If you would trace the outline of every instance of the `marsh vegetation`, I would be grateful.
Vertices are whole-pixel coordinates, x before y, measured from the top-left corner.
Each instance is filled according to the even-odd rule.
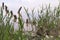
[[[5,4],[4,6],[4,3],[2,3],[2,7],[0,7],[0,40],[60,40],[60,5],[57,6],[59,7],[57,7],[52,10],[50,6],[50,5],[44,9],[43,6],[41,10],[37,10],[38,14],[38,18],[37,20],[35,16],[34,18],[34,13],[35,15],[34,10],[36,9],[30,10],[32,11],[32,15],[30,18],[29,14],[28,9],[27,10],[24,6],[24,9],[27,15],[28,19],[27,18],[25,23],[22,19],[22,16],[20,12],[22,8],[22,7],[19,8],[17,14],[18,14],[18,18],[16,15],[13,15],[13,11],[8,10],[8,8]],[[12,19],[13,17],[13,22],[10,23],[10,22]],[[17,22],[18,26],[15,26]],[[24,25],[24,24],[26,24],[25,28]],[[31,19],[32,16],[32,21]],[[5,13],[5,15],[3,14]],[[18,19],[18,23],[17,21]],[[5,12],[4,11],[5,9]],[[29,25],[30,25],[30,26],[29,27]],[[15,29],[15,27],[16,27],[16,28]],[[29,29],[26,29],[27,28]]]

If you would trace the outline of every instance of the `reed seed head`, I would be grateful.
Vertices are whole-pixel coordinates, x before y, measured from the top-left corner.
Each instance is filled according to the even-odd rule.
[[[5,4],[5,11],[7,11],[7,6]]]
[[[14,19],[17,19],[17,17],[18,16],[14,15]]]
[[[13,11],[11,9],[10,14],[11,12],[11,16],[13,16]]]
[[[28,19],[26,19],[26,26],[28,26]]]
[[[28,19],[26,19],[26,23],[28,23]]]
[[[21,6],[18,11],[19,14],[22,8]]]
[[[4,10],[4,2],[2,2],[2,7]]]
[[[15,16],[14,14],[14,22],[16,22],[17,18],[16,14]]]

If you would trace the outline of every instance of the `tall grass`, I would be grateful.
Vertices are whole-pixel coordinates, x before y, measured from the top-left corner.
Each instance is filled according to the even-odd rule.
[[[37,40],[43,40],[41,39],[46,40],[56,40],[54,39],[59,40],[60,39],[59,34],[60,36],[60,5],[57,7],[53,9],[55,10],[51,11],[51,9],[50,4],[48,8],[47,6],[46,9],[42,8],[42,10],[38,10],[38,14],[39,18],[38,21],[34,16],[34,8],[32,11],[32,22],[30,17],[28,11],[29,10],[24,7],[24,9],[27,15],[29,21],[33,29],[33,25],[34,25],[36,29],[37,30],[33,32],[36,34],[35,36],[29,35],[28,36],[24,34],[23,30],[24,24],[24,22],[22,20],[22,16],[20,12],[22,7],[19,8],[18,13],[18,18],[14,17],[14,20],[18,19],[18,25],[19,23],[18,27],[19,25],[19,30],[15,32],[14,31],[14,26],[10,24],[10,21],[13,16],[14,16],[12,11],[10,12],[8,12],[8,11],[6,7],[6,11],[9,13],[7,13],[7,16],[8,14],[7,19],[6,16],[3,18],[3,13],[4,15],[3,10],[4,8],[1,7],[0,16],[0,40],[28,40],[26,39],[30,40],[34,40],[32,39]],[[5,25],[4,20],[6,18],[7,21],[5,22],[7,22]],[[3,5],[4,5],[4,4],[3,3]],[[45,11],[45,12],[44,13],[44,11]],[[43,15],[40,15],[41,14]],[[10,15],[11,15],[11,16],[10,17]],[[16,15],[15,14],[15,16],[16,16]],[[12,28],[11,29],[11,27],[12,27]],[[33,31],[33,30],[32,29],[32,31]],[[47,38],[47,36],[48,36],[48,37]],[[54,37],[51,37],[52,36]]]

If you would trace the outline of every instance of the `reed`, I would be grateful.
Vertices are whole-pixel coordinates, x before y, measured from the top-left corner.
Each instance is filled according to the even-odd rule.
[[[28,9],[27,9],[24,7],[24,9],[26,13],[28,18],[26,21],[27,24],[30,23],[33,29],[33,25],[35,26],[35,28],[37,28],[37,29],[35,29],[36,31],[33,32],[36,34],[35,36],[29,35],[28,36],[24,34],[24,32],[23,32],[24,22],[22,21],[22,16],[20,11],[21,11],[22,7],[19,8],[19,10],[18,10],[18,17],[16,15],[13,15],[13,11],[8,10],[8,7],[7,6],[4,6],[4,3],[2,4],[2,7],[0,8],[2,10],[0,11],[0,40],[27,40],[28,37],[28,40],[42,40],[43,39],[43,40],[55,40],[56,39],[56,40],[59,40],[60,38],[59,36],[60,35],[60,5],[58,7],[54,8],[54,10],[53,11],[51,11],[51,8],[49,4],[49,7],[47,7],[45,9],[42,7],[42,10],[39,10],[37,11],[38,12],[38,16],[39,16],[38,20],[36,19],[36,17],[34,17],[34,14],[35,12],[34,12],[35,9],[32,10],[32,16],[31,17],[32,17],[32,22],[28,12]],[[19,26],[19,30],[15,32],[14,32],[14,26],[10,24],[10,21],[12,17],[14,17],[14,22],[16,22],[17,19],[18,19],[18,24],[20,24],[18,25]],[[7,16],[7,19],[5,15],[5,18],[3,18],[3,15],[4,13],[3,13],[4,7],[5,7],[6,14],[9,15]],[[6,18],[6,26],[4,22],[4,19]],[[48,37],[46,37],[46,34]],[[40,14],[42,14],[41,16]],[[30,21],[28,22],[28,20]],[[52,35],[53,37],[51,37]],[[9,11],[10,11],[10,12]],[[44,12],[45,11],[45,12]],[[27,25],[28,26],[28,25]],[[33,31],[33,30],[32,30]]]

